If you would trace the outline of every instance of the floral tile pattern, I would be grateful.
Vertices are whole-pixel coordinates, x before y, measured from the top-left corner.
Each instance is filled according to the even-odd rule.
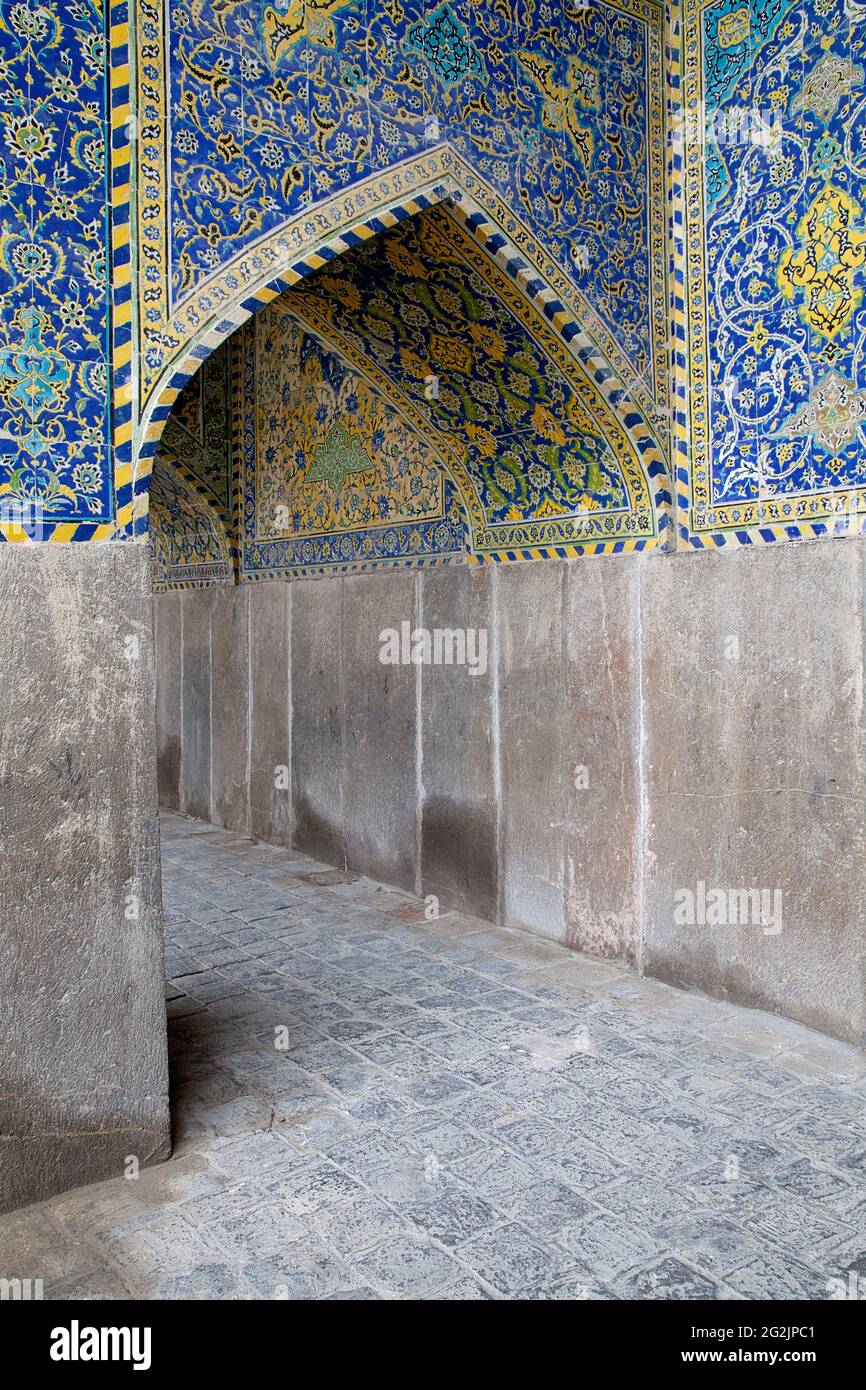
[[[547,291],[554,332],[570,314],[640,405],[649,433],[664,455],[672,372],[682,411],[676,420],[681,535],[689,545],[740,543],[859,530],[866,512],[866,141],[866,8],[861,0],[687,0],[682,15],[654,0],[381,0],[138,0],[0,0],[0,536],[9,540],[9,520],[36,513],[46,535],[79,540],[126,534],[134,490],[146,528],[146,482],[158,424],[191,369],[176,368],[229,334],[237,306],[257,300],[289,268],[289,285],[330,259],[330,246],[361,223],[372,232],[445,197],[470,196],[527,261],[521,286]],[[491,455],[474,399],[466,419],[470,448],[451,477],[477,552],[528,552],[540,523],[575,513],[566,475],[552,489],[540,477],[554,456],[526,454],[527,434]],[[648,513],[626,468],[628,452],[599,418],[585,433],[585,468],[598,517],[629,516],[641,536]],[[674,96],[685,112],[684,188],[676,156],[666,177],[665,106]],[[311,289],[310,310],[344,334],[346,305],[329,315]],[[404,391],[407,371],[373,352],[371,363]],[[460,370],[456,360],[435,362],[424,346],[425,377]]]
[[[371,382],[309,333],[279,301],[256,317],[244,336],[244,568],[251,574],[261,569],[302,571],[331,564],[438,558],[466,554],[469,531],[460,497],[433,446],[390,404]]]
[[[231,344],[226,342],[211,355],[181,394],[163,432],[151,489],[149,534],[154,555],[153,588],[157,592],[183,587],[202,587],[235,582],[232,488],[234,428],[232,395]]]
[[[502,527],[510,544],[512,527],[535,521],[630,509],[625,470],[578,387],[551,358],[549,339],[538,341],[497,292],[496,277],[486,269],[484,255],[442,208],[434,208],[353,252],[303,282],[285,298],[292,309],[331,340],[346,345],[366,370],[396,386],[459,461],[474,497],[466,501],[483,531]]]
[[[691,32],[702,34],[703,64],[688,71],[689,93],[706,104],[709,144],[704,166],[691,162],[689,201],[691,345],[691,487],[687,505],[687,532],[695,545],[709,532],[760,536],[762,527],[811,523],[819,531],[849,527],[866,508],[866,315],[862,306],[866,278],[866,7],[827,0],[788,4],[781,0],[717,1],[691,10]]]
[[[664,296],[662,5],[645,0],[554,7],[538,0],[462,0],[434,5],[417,0],[374,7],[365,0],[258,0],[174,0],[169,4],[165,138],[171,150],[170,186],[152,193],[167,200],[170,225],[165,244],[166,318],[218,272],[276,228],[333,194],[446,141],[530,227],[557,264],[576,280],[650,387],[660,392],[667,344],[650,307],[654,292]],[[158,5],[145,3],[140,24],[156,42]]]
[[[59,522],[99,522],[111,520],[114,507],[108,372],[110,319],[108,282],[109,212],[107,156],[108,74],[101,10],[83,2],[61,7],[24,0],[0,6],[0,516],[38,529]]]
[[[655,540],[658,522],[641,452],[593,381],[485,252],[444,206],[439,205],[342,255],[258,312],[227,344],[239,362],[243,397],[233,422],[216,407],[202,409],[217,370],[212,357],[183,392],[168,422],[154,478],[180,461],[206,490],[213,507],[231,491],[229,438],[241,440],[235,461],[243,507],[237,540],[242,578],[304,574],[390,563],[428,563],[479,558],[527,546],[548,548],[621,540],[635,544]],[[190,583],[210,582],[199,545],[188,543]],[[187,513],[177,506],[160,524],[187,525]],[[201,442],[208,427],[213,433],[212,471]],[[183,582],[182,561],[174,561],[173,583]]]

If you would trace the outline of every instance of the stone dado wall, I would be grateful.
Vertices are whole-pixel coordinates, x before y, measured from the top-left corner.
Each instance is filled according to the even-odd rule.
[[[124,1174],[130,1155],[143,1165],[168,1157],[170,1141],[156,776],[154,766],[154,669],[148,553],[145,546],[52,546],[0,545],[0,712],[0,1212],[84,1183]]]
[[[591,562],[382,573],[164,594],[155,598],[160,796],[165,805],[422,893],[470,913],[554,938],[592,954],[626,957],[647,974],[769,1009],[862,1044],[864,1021],[864,560],[862,542],[841,542],[719,554],[601,558]],[[490,652],[486,675],[455,667],[381,665],[379,633],[408,619],[415,628],[488,628]],[[677,925],[674,912],[685,888],[697,895],[715,888],[781,891],[781,925]],[[275,787],[275,769],[288,769],[288,790]]]

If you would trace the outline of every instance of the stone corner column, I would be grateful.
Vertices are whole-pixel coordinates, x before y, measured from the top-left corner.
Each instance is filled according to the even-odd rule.
[[[0,1210],[7,1210],[85,1183],[121,1174],[130,1155],[142,1166],[168,1157],[170,1146],[159,847],[155,769],[154,672],[149,553],[144,543],[78,544],[0,545],[0,1114]]]

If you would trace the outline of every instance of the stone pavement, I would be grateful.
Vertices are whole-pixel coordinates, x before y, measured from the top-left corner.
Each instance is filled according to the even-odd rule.
[[[866,1056],[781,1019],[678,991],[525,934],[452,913],[428,923],[418,899],[195,821],[169,815],[162,820],[175,1152],[171,1161],[0,1218],[0,1277],[43,1278],[45,1297],[232,1298],[827,1298],[842,1287],[866,1295]]]

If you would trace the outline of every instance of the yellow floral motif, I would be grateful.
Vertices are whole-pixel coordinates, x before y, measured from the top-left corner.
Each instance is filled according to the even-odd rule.
[[[337,12],[347,7],[351,0],[267,0],[263,7],[262,25],[266,51],[273,67],[285,53],[307,38],[328,47],[335,47],[336,34],[332,16]]]
[[[520,52],[518,56],[521,63],[545,97],[542,118],[545,128],[555,133],[562,133],[568,136],[584,166],[589,169],[595,147],[592,131],[581,123],[578,113],[579,108],[601,111],[599,75],[596,71],[576,57],[569,58],[565,83],[559,82],[554,75],[555,65],[553,61],[534,52]]]
[[[360,309],[362,301],[360,294],[354,286],[339,276],[329,276],[321,275],[321,283],[327,287],[329,293],[340,303],[353,310]]]
[[[400,360],[403,368],[409,376],[423,381],[429,373],[429,368],[427,363],[411,350],[403,348],[400,352]]]
[[[828,184],[802,218],[797,229],[800,248],[786,250],[780,260],[777,272],[777,282],[785,299],[794,300],[799,291],[805,296],[800,308],[801,319],[812,329],[831,340],[848,324],[862,299],[862,288],[855,284],[855,277],[866,265],[866,235],[854,227],[861,208],[845,191]]]
[[[539,519],[544,519],[550,517],[555,517],[561,515],[561,507],[554,503],[551,499],[546,499],[538,508],[536,513]]]
[[[568,436],[561,424],[557,421],[546,407],[537,405],[533,411],[532,422],[540,435],[560,446],[564,446],[567,442]]]
[[[482,458],[491,459],[495,457],[497,452],[497,439],[489,430],[472,422],[467,422],[465,429],[466,437],[475,447]]]
[[[389,240],[386,246],[386,254],[388,259],[395,268],[409,275],[422,280],[428,278],[428,269],[422,260],[412,253],[410,249],[401,242],[394,240]]]
[[[748,7],[744,7],[729,14],[722,16],[719,21],[717,35],[719,46],[724,49],[736,47],[748,38],[750,31],[750,16]]]
[[[763,322],[763,319],[759,318],[756,322],[752,330],[747,337],[747,341],[754,350],[759,353],[762,351],[769,339],[769,335]]]
[[[465,344],[455,338],[450,338],[434,332],[430,338],[430,348],[431,356],[438,365],[465,373],[470,373],[473,363],[473,353]]]
[[[488,359],[498,362],[504,362],[506,357],[506,344],[502,335],[495,330],[483,325],[472,323],[469,327],[468,332],[473,341],[477,344]]]

